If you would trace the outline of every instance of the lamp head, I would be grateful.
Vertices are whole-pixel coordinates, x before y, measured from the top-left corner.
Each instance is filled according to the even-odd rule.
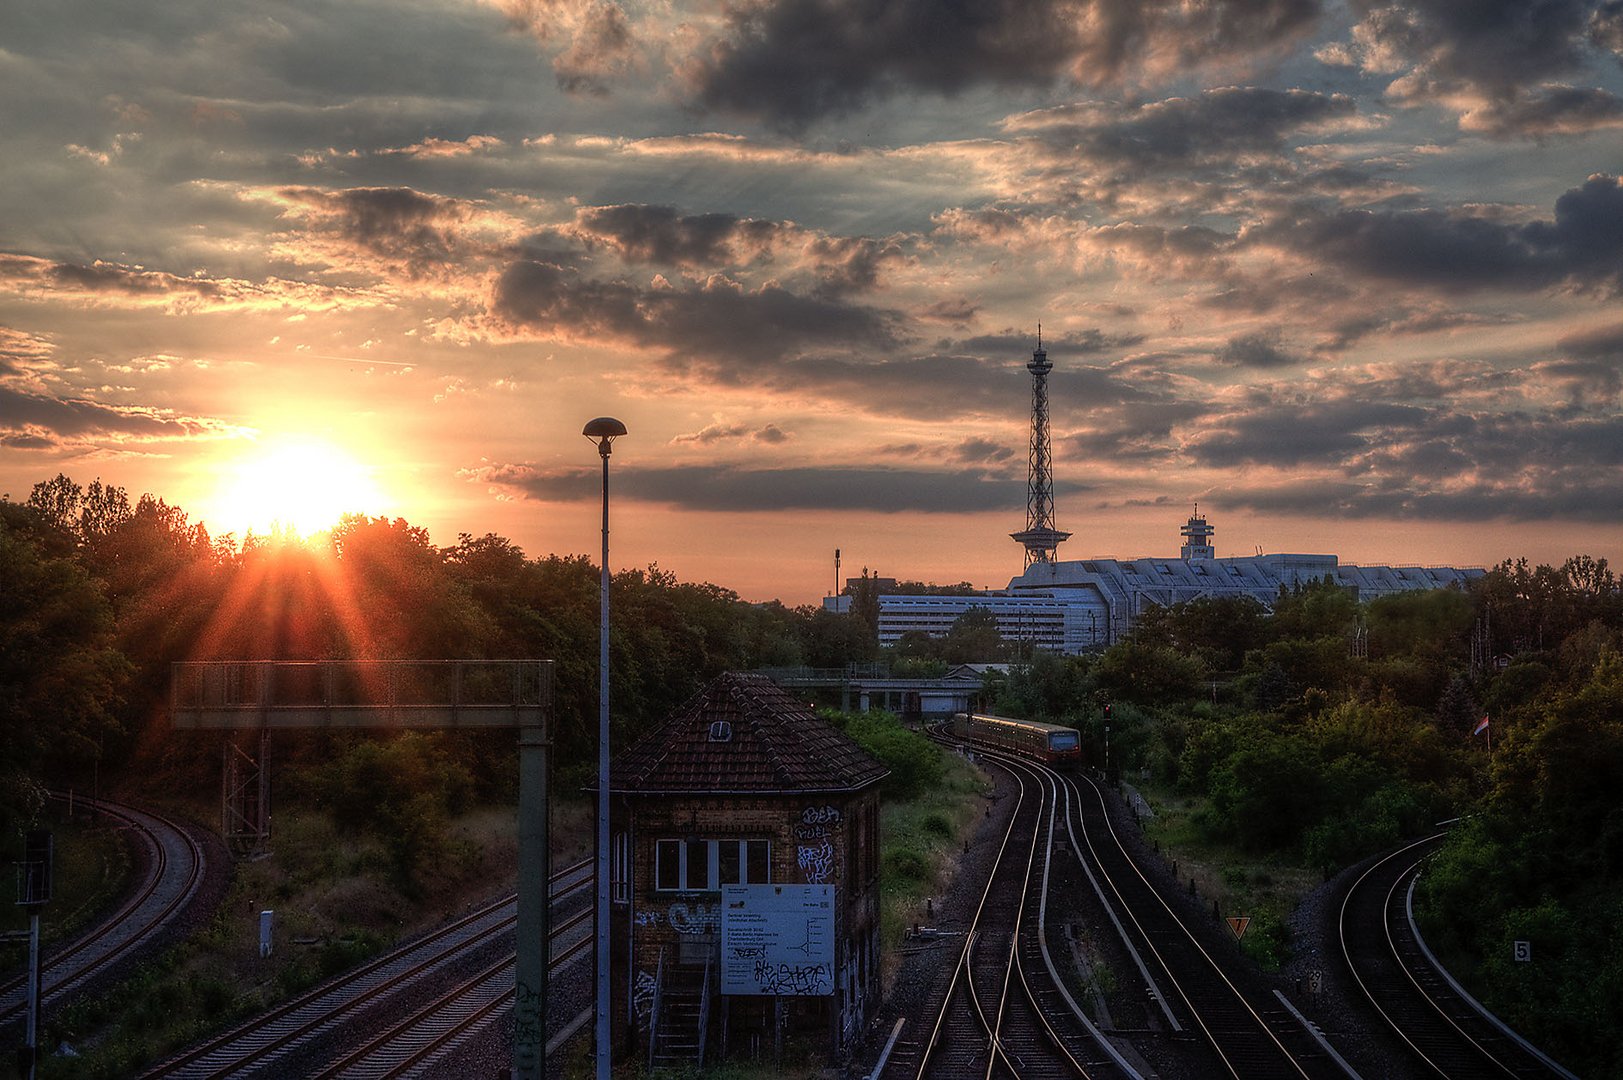
[[[598,441],[599,453],[606,458],[610,455],[612,439],[627,434],[626,426],[617,419],[610,417],[598,417],[588,422],[583,429],[583,436]]]

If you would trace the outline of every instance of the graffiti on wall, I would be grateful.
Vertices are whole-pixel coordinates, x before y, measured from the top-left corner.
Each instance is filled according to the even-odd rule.
[[[636,975],[633,993],[633,1009],[639,1023],[646,1024],[652,1009],[656,990],[656,981],[654,976],[646,970],[639,970]]]
[[[819,963],[799,965],[783,963],[775,964],[762,960],[755,965],[754,976],[762,994],[786,996],[817,996],[830,994],[833,990],[832,974],[828,965]]]
[[[801,844],[798,848],[798,862],[807,882],[811,884],[827,884],[834,872],[835,852],[832,842],[826,839],[814,844]]]
[[[829,882],[834,872],[835,854],[832,838],[833,831],[841,824],[842,816],[838,808],[827,804],[820,806],[806,806],[794,828],[798,843],[798,864],[806,881],[811,884],[824,884]]]
[[[672,929],[681,934],[698,934],[720,931],[720,913],[718,905],[694,904],[679,901],[671,904],[668,913],[668,920]]]

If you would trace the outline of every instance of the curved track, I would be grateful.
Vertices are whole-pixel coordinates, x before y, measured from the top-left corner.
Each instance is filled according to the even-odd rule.
[[[939,989],[927,1036],[888,1061],[884,1076],[902,1078],[1019,1077],[1031,1080],[1077,1077],[1123,1077],[1133,1073],[1119,1069],[1108,1047],[1071,997],[1048,951],[1044,921],[1057,792],[1051,774],[1018,759],[988,754],[1010,775],[1015,801],[988,880],[946,985]]]
[[[41,964],[41,1007],[55,1005],[119,962],[130,957],[169,926],[185,908],[202,882],[204,858],[201,845],[178,823],[161,815],[114,802],[81,798],[77,799],[128,832],[142,846],[141,861],[148,872],[136,888],[105,920],[76,939],[51,952]],[[0,984],[0,1027],[19,1021],[26,1010],[26,988],[21,977]]]
[[[348,1052],[332,1048],[341,1031],[374,1030],[389,1025],[383,1013],[412,1007],[410,998],[430,979],[454,978],[456,969],[478,950],[501,949],[510,970],[513,929],[517,918],[516,897],[509,895],[317,987],[236,1028],[196,1046],[148,1071],[146,1077],[226,1077],[306,1075],[319,1069],[330,1056]],[[583,897],[591,886],[592,873],[589,859],[553,874],[549,887],[554,908]],[[553,964],[561,963],[559,942],[589,917],[588,912],[553,927]],[[435,1044],[441,1045],[474,1023],[470,1020]]]
[[[1401,848],[1376,861],[1350,885],[1340,909],[1338,927],[1342,959],[1360,991],[1394,1033],[1422,1075],[1449,1077],[1568,1078],[1572,1075],[1508,1029],[1466,994],[1437,964],[1418,935],[1412,916],[1413,885],[1428,855],[1438,847],[1444,834],[1439,833]]]
[[[1199,1034],[1210,1053],[1201,1067],[1205,1074],[1246,1080],[1277,1077],[1298,1080],[1342,1075],[1340,1069],[1291,1015],[1262,988],[1250,986],[1235,964],[1220,962],[1203,919],[1199,926],[1182,904],[1171,904],[1136,864],[1111,820],[1101,787],[1086,775],[1067,782],[1077,796],[1073,821],[1076,829],[1075,849],[1104,894],[1104,901],[1127,949],[1138,959],[1147,997],[1155,998],[1173,1028]]]

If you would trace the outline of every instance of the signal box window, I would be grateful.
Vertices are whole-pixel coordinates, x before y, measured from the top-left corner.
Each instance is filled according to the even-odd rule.
[[[657,891],[718,891],[723,884],[770,884],[770,840],[721,840],[696,839],[682,840],[668,839],[655,841],[655,887]]]

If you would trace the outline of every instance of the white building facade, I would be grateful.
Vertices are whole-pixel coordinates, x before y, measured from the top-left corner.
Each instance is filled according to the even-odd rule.
[[[1072,654],[1106,646],[1129,630],[1140,613],[1152,606],[1164,607],[1208,596],[1248,596],[1271,610],[1280,589],[1331,578],[1363,601],[1400,592],[1462,586],[1486,573],[1482,568],[1342,565],[1334,554],[1280,554],[1216,558],[1210,542],[1213,530],[1204,518],[1195,516],[1180,531],[1185,540],[1179,557],[1035,562],[1002,591],[976,596],[880,596],[879,630],[881,645],[894,644],[907,630],[922,630],[934,636],[945,635],[957,618],[973,607],[990,609],[1001,635],[1008,640],[1028,641],[1045,650]]]

